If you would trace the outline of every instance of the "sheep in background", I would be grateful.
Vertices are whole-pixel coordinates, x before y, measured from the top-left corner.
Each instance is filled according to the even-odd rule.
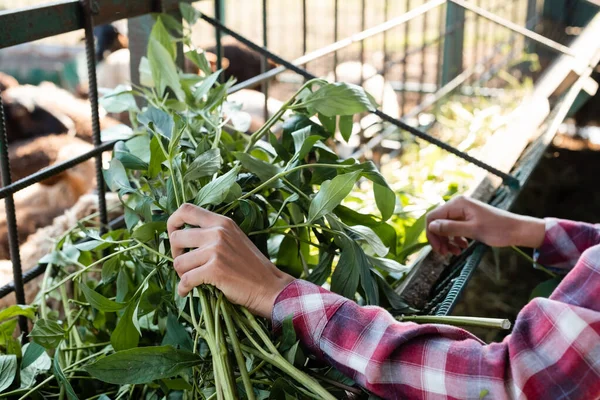
[[[9,75],[2,72],[0,72],[0,93],[9,88],[18,86],[19,84],[17,80],[13,77]]]
[[[54,241],[59,238],[70,229],[77,224],[79,220],[98,211],[98,196],[94,194],[88,194],[80,197],[74,205],[53,220],[51,225],[39,229],[33,234],[29,236],[26,242],[20,246],[21,262],[23,272],[27,271],[36,266],[41,258],[53,250]],[[106,198],[109,211],[109,218],[112,219],[122,214],[122,209],[117,194],[111,193],[107,193]],[[3,286],[13,281],[12,264],[9,260],[0,260],[0,286]],[[27,304],[31,304],[37,295],[43,276],[39,276],[25,285],[25,295]],[[0,309],[15,304],[15,298],[11,295],[0,299]]]
[[[92,128],[91,107],[89,101],[77,98],[67,91],[49,82],[44,82],[38,86],[24,85],[9,88],[2,93],[6,118],[8,138],[9,142],[52,134],[68,133],[73,134],[91,143],[93,134]],[[121,123],[117,120],[109,117],[100,109],[100,128],[105,129]]]
[[[19,234],[19,243],[24,241],[39,228],[49,225],[55,217],[61,214],[76,203],[78,198],[95,187],[95,176],[93,160],[89,160],[62,173],[60,177],[56,177],[50,180],[32,185],[14,194],[15,207]],[[91,145],[80,140],[76,143],[66,143],[60,150],[55,162],[60,162],[91,150]],[[5,202],[0,202],[0,259],[9,259],[8,233],[5,215]]]

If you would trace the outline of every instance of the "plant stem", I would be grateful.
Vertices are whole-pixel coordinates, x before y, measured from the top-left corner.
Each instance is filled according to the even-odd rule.
[[[452,325],[463,326],[479,327],[501,329],[510,329],[511,325],[510,321],[506,319],[470,317],[449,316],[441,316],[413,315],[409,316],[400,316],[396,319],[402,322],[433,323]]]
[[[266,357],[260,352],[248,346],[241,344],[240,346],[242,350],[262,359],[278,368],[309,390],[319,398],[327,400],[337,400],[331,394],[316,381],[308,375],[291,364],[282,356],[279,353],[270,355]]]
[[[43,295],[47,294],[53,291],[62,285],[69,280],[75,278],[79,276],[88,270],[99,264],[100,264],[115,256],[132,250],[141,246],[139,244],[118,251],[114,253],[108,255],[96,261],[80,270],[73,273],[69,275],[59,282],[43,292]]]
[[[134,239],[139,245],[147,250],[152,253],[158,256],[159,258],[168,260],[170,263],[174,262],[173,258],[170,257],[153,249],[149,246],[142,242],[136,239]]]
[[[228,337],[230,338],[235,357],[237,362],[246,394],[248,400],[254,400],[255,398],[252,385],[250,381],[250,377],[246,368],[245,360],[241,351],[240,345],[234,325],[223,301],[220,305],[221,309],[221,313],[225,322],[226,328],[228,332]]]
[[[529,255],[524,252],[519,248],[515,246],[511,246],[511,247],[516,253],[520,255],[528,261],[532,263],[534,267],[548,274],[550,277],[554,278],[558,277],[556,276],[558,275],[552,272],[544,266],[538,263],[534,260]]]

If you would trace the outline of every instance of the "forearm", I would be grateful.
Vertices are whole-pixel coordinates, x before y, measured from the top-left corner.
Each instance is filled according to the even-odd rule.
[[[311,353],[327,361],[366,389],[383,398],[481,398],[482,392],[495,399],[524,397],[533,398],[556,398],[565,392],[574,398],[597,398],[600,394],[600,379],[581,379],[586,376],[600,376],[600,368],[594,360],[600,350],[597,339],[600,332],[600,314],[599,310],[600,279],[591,280],[599,271],[581,262],[551,300],[538,298],[526,306],[517,318],[513,333],[502,342],[486,345],[464,330],[442,325],[420,325],[396,322],[384,309],[373,307],[360,307],[355,303],[304,281],[295,280],[277,298],[273,315],[274,328],[278,329],[285,317],[291,316],[298,338]],[[577,288],[585,286],[585,293]]]
[[[537,218],[521,215],[511,214],[512,218],[508,229],[507,234],[512,236],[511,241],[513,246],[532,248],[539,248],[544,241],[546,228],[544,219]]]

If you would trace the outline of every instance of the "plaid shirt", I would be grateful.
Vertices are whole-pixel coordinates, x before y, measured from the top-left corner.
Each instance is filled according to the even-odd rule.
[[[305,281],[297,280],[284,289],[275,302],[273,321],[275,329],[279,329],[284,319],[291,314],[298,337],[310,352],[328,362],[369,391],[386,399],[600,399],[600,226],[547,218],[545,241],[539,250],[538,263],[571,270],[549,299],[537,298],[528,303],[518,315],[512,333],[500,343],[486,344],[465,330],[444,325],[401,323],[379,307],[360,307],[356,303]]]

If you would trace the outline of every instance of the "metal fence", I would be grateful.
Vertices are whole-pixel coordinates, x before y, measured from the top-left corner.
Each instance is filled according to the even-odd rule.
[[[391,127],[372,138],[354,154],[358,157],[378,145],[387,136],[400,130],[431,143],[501,178],[503,201],[497,200],[498,205],[508,206],[507,199],[516,196],[526,174],[517,176],[506,173],[447,144],[424,131],[409,124],[412,118],[457,90],[467,92],[498,87],[494,72],[514,59],[528,46],[543,46],[558,54],[570,54],[569,48],[532,31],[542,18],[543,0],[517,0],[506,2],[483,0],[468,2],[461,0],[432,0],[416,2],[406,1],[400,10],[397,2],[387,0],[319,1],[329,4],[332,18],[319,34],[310,22],[313,18],[322,18],[308,0],[299,0],[297,5],[301,11],[289,25],[299,27],[298,48],[287,48],[284,35],[274,32],[292,13],[273,14],[277,4],[293,2],[255,1],[260,20],[246,19],[230,11],[248,0],[216,0],[212,2],[201,2],[200,6],[212,9],[214,18],[203,13],[202,22],[216,39],[220,64],[220,37],[229,35],[281,65],[248,81],[236,84],[231,91],[261,83],[267,99],[270,89],[266,81],[282,73],[281,82],[292,86],[336,67],[337,63],[351,59],[367,62],[379,46],[383,56],[378,70],[397,91],[400,101],[400,118],[395,118],[378,110],[373,112]],[[43,273],[47,266],[41,265],[23,273],[21,266],[13,194],[87,160],[95,157],[101,225],[108,229],[116,223],[107,219],[101,160],[102,153],[111,149],[115,142],[102,143],[100,137],[92,25],[130,17],[132,80],[136,81],[137,63],[149,33],[149,18],[142,15],[157,12],[178,13],[178,1],[122,0],[63,0],[47,5],[0,13],[0,49],[10,46],[84,28],[93,128],[94,150],[70,160],[47,168],[15,182],[11,181],[7,137],[3,116],[0,112],[0,169],[2,177],[0,196],[6,203],[6,214],[14,282],[0,289],[0,297],[15,291],[17,303],[25,304],[24,284]],[[454,261],[438,284],[437,293],[426,306],[425,312],[448,313],[469,277],[463,271],[472,271],[483,248],[476,244],[470,251]],[[352,21],[340,16],[358,9]],[[21,332],[27,331],[26,319],[20,319]],[[236,30],[253,29],[247,38]],[[540,151],[532,155],[530,165],[534,165]],[[289,71],[297,74],[301,79],[290,79]],[[510,51],[502,53],[500,49],[510,45]],[[323,47],[317,39],[328,42]],[[254,21],[246,26],[242,20]]]

